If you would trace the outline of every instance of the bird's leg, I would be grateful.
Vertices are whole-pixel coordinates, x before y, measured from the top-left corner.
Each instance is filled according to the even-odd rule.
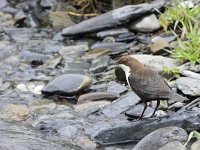
[[[147,107],[147,102],[143,102],[144,104],[144,108],[142,113],[138,120],[141,120],[145,111]]]
[[[151,116],[151,117],[154,116],[155,113],[157,109],[160,104],[160,100],[157,100],[157,104],[155,109],[152,115]]]

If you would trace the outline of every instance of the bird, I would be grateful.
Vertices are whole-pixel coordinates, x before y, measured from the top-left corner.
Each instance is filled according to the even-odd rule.
[[[147,102],[153,101],[157,101],[157,104],[155,109],[151,117],[154,116],[155,113],[157,109],[160,104],[160,100],[171,100],[175,102],[177,101],[182,102],[188,100],[187,98],[180,95],[171,89],[167,83],[162,76],[157,73],[156,71],[149,68],[143,64],[141,63],[136,59],[128,55],[126,56],[122,56],[118,61],[119,66],[124,70],[126,76],[126,80],[129,86],[132,90],[135,93],[140,97],[144,104],[144,108],[140,117],[139,116],[139,120],[143,118],[143,115],[147,107]]]

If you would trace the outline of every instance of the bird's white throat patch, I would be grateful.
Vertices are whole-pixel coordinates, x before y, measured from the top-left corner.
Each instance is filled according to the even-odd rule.
[[[130,71],[131,71],[130,67],[123,64],[120,64],[120,66],[124,71],[126,75],[126,78],[127,82],[129,85],[130,86],[128,78],[131,73]]]

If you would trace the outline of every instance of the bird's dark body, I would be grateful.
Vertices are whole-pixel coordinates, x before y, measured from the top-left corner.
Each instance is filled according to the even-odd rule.
[[[157,106],[153,114],[154,114],[160,102],[159,100],[164,100],[183,101],[188,99],[176,93],[170,89],[170,88],[163,78],[155,71],[148,68],[142,64],[137,60],[136,59],[129,56],[124,56],[119,59],[118,63],[129,67],[130,69],[129,75],[127,78],[127,79],[132,90],[141,98],[145,105],[145,107],[141,116],[141,118],[147,106],[147,102],[155,100],[157,100]]]

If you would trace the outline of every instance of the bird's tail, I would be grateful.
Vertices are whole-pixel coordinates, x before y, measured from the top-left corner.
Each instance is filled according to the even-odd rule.
[[[173,91],[170,95],[170,100],[172,103],[175,102],[186,102],[190,100],[188,98],[178,94],[179,93],[177,93]]]

